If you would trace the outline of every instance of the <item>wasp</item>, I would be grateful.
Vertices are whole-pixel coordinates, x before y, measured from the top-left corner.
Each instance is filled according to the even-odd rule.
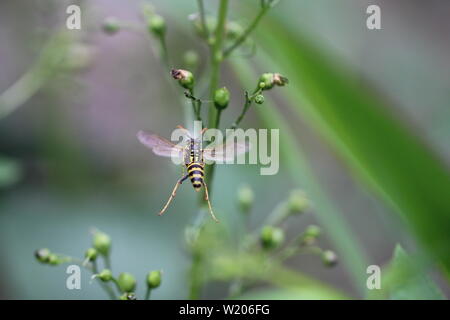
[[[203,186],[205,195],[211,217],[217,222],[219,222],[213,211],[209,197],[207,185],[205,181],[205,159],[211,161],[218,161],[222,162],[230,160],[230,157],[244,153],[250,149],[248,143],[231,141],[211,147],[202,149],[202,136],[208,128],[203,128],[200,133],[200,138],[194,138],[187,129],[181,126],[177,126],[177,128],[183,130],[186,137],[185,141],[188,141],[183,145],[175,144],[151,132],[142,130],[138,132],[137,137],[140,142],[152,150],[154,154],[164,157],[176,157],[182,159],[184,164],[182,177],[177,181],[167,202],[159,213],[160,216],[165,212],[176,195],[177,189],[185,180],[189,178],[195,191],[199,192]]]

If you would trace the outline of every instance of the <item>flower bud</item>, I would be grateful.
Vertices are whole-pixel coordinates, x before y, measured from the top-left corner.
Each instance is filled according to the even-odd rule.
[[[261,230],[260,239],[261,243],[264,249],[274,249],[278,247],[283,243],[284,239],[284,232],[282,229],[270,226],[266,226]]]
[[[35,251],[35,256],[38,261],[42,263],[48,263],[51,254],[50,250],[46,248],[42,248]]]
[[[93,247],[102,255],[107,256],[109,253],[111,245],[111,238],[105,233],[96,230],[93,236]]]
[[[112,280],[113,278],[111,270],[107,269],[103,269],[98,275],[98,278],[104,282],[107,282]]]
[[[303,239],[302,241],[304,245],[310,245],[314,244],[317,238],[320,234],[321,230],[318,226],[312,225],[311,225],[307,227],[303,235]]]
[[[234,40],[240,37],[244,32],[244,30],[241,25],[233,21],[229,22],[228,22],[226,26],[226,35],[228,39],[233,40]]]
[[[259,94],[255,96],[254,100],[256,104],[263,104],[265,100],[263,95]]]
[[[224,87],[216,90],[214,94],[214,103],[217,109],[225,109],[228,105],[230,98],[230,94],[227,88],[225,87]]]
[[[162,37],[165,35],[166,29],[166,25],[165,20],[162,16],[155,14],[154,14],[149,17],[148,23],[148,27],[149,31],[155,35],[155,36]]]
[[[114,17],[109,17],[105,19],[103,23],[102,28],[104,32],[111,35],[116,33],[119,31],[120,31],[121,26],[119,20],[118,20]]]
[[[154,270],[156,271],[150,271],[147,276],[147,285],[150,289],[154,289],[160,286],[162,278],[162,272],[158,270]]]
[[[58,265],[62,263],[62,262],[58,255],[51,253],[50,254],[48,258],[48,263],[51,265]]]
[[[171,74],[174,79],[178,80],[181,86],[186,89],[191,90],[194,88],[194,78],[193,74],[189,71],[181,69],[172,69]]]
[[[98,252],[97,251],[95,248],[89,248],[85,253],[85,258],[89,261],[94,261],[97,257]]]
[[[325,250],[327,251],[323,251],[322,256],[322,260],[324,264],[328,266],[332,266],[336,265],[337,261],[337,256],[334,251],[329,250]]]
[[[285,77],[278,73],[265,73],[260,77],[259,82],[259,87],[264,90],[268,90],[272,89],[275,85],[279,86],[283,86],[287,84],[289,80]]]
[[[305,194],[302,190],[293,190],[290,194],[288,201],[288,206],[290,213],[295,214],[301,213],[305,211],[308,208],[309,204]]]
[[[320,235],[321,231],[320,227],[319,227],[315,225],[311,225],[307,227],[305,231],[305,236],[310,237],[316,238]]]
[[[243,186],[238,189],[238,202],[242,212],[247,213],[249,212],[254,202],[254,194],[252,190],[249,186]]]
[[[135,293],[131,292],[130,293],[126,293],[122,294],[119,298],[121,300],[137,300]]]
[[[120,274],[117,280],[118,284],[119,287],[122,292],[133,292],[136,286],[136,281],[135,277],[132,274],[124,272]]]
[[[289,80],[285,77],[278,73],[275,73],[273,77],[273,81],[275,85],[280,86],[284,86],[289,83]]]
[[[198,66],[199,62],[199,56],[196,51],[192,50],[189,50],[184,53],[183,58],[184,65],[189,69],[194,69]]]

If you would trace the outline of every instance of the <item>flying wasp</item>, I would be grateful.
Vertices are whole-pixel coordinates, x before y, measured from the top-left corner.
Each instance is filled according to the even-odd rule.
[[[138,140],[153,151],[156,155],[166,157],[176,157],[183,160],[184,164],[182,177],[177,182],[167,202],[159,213],[160,216],[165,212],[176,195],[177,188],[189,177],[195,191],[199,191],[203,186],[205,193],[205,200],[207,201],[210,215],[217,222],[219,221],[214,214],[209,197],[207,185],[205,181],[205,160],[226,162],[238,155],[249,151],[249,144],[231,141],[208,148],[202,149],[202,136],[207,128],[202,129],[200,133],[200,138],[194,138],[187,129],[181,126],[177,126],[177,128],[183,130],[186,136],[186,145],[175,144],[151,132],[145,131],[139,131],[137,135]]]

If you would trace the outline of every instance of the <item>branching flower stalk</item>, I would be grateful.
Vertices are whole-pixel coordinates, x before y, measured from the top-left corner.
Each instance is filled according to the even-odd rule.
[[[92,280],[96,279],[102,288],[111,300],[135,300],[136,296],[134,292],[137,284],[135,277],[131,274],[126,272],[121,272],[117,278],[113,276],[110,260],[111,243],[111,239],[107,234],[94,229],[92,239],[93,247],[86,250],[84,260],[64,255],[53,253],[48,249],[42,249],[36,250],[35,255],[36,259],[41,263],[55,266],[67,263],[76,264],[84,268],[92,273]],[[158,270],[149,272],[146,278],[147,291],[144,298],[149,300],[151,291],[161,286],[162,272]],[[101,271],[98,267],[98,257],[102,258],[104,267]]]

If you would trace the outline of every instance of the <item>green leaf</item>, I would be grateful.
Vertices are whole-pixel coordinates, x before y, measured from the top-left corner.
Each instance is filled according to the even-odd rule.
[[[370,186],[390,205],[406,219],[414,233],[421,242],[443,265],[446,271],[450,273],[450,251],[448,247],[450,239],[450,198],[448,194],[450,190],[450,174],[438,157],[405,125],[401,117],[393,115],[388,104],[364,85],[357,78],[342,61],[325,53],[312,44],[300,31],[286,28],[280,18],[266,24],[261,30],[260,39],[265,45],[267,55],[259,60],[265,66],[275,67],[290,80],[290,90],[284,91],[290,102],[289,106],[298,117],[306,118],[334,147],[355,175]]]
[[[339,298],[328,293],[318,288],[296,289],[285,289],[275,288],[277,289],[272,289],[254,290],[246,293],[240,296],[236,297],[236,299],[241,300],[328,300],[332,299],[335,300]]]
[[[382,281],[382,288],[386,296],[390,299],[397,299],[401,300],[414,299],[414,300],[421,299],[445,299],[444,295],[435,283],[430,278],[426,273],[425,268],[419,263],[417,263],[417,259],[413,259],[409,256],[407,254],[400,245],[397,245],[394,251],[394,255],[388,268],[383,272]]]
[[[300,272],[292,270],[274,261],[268,261],[258,253],[254,254],[247,253],[244,255],[232,255],[222,254],[212,257],[208,275],[209,279],[220,281],[228,282],[235,279],[244,279],[250,281],[264,282],[275,286],[282,289],[280,292],[291,293],[297,292],[291,299],[300,299],[299,292],[303,292],[303,298],[314,299],[349,299],[349,297],[342,292],[323,282]]]

